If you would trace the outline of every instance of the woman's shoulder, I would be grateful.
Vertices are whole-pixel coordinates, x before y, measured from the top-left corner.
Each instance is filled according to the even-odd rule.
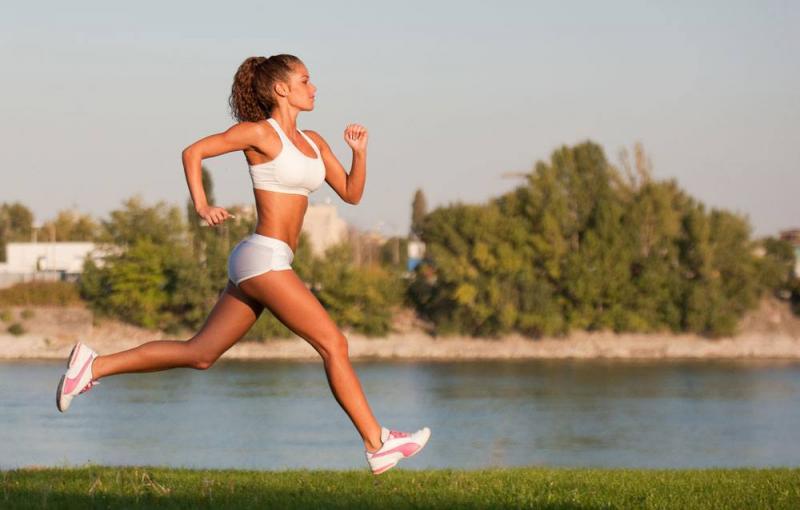
[[[308,129],[301,130],[308,136],[321,148],[328,145],[327,144],[321,135],[319,135],[316,131]]]
[[[274,129],[270,126],[268,126],[268,122],[265,120],[260,121],[242,121],[232,125],[230,129],[234,129],[243,132],[250,132],[262,134],[269,132],[274,132]]]
[[[272,138],[278,138],[278,133],[265,121],[243,121],[232,125],[228,128],[228,133],[252,140],[262,140]]]
[[[275,130],[264,121],[257,122],[249,121],[242,121],[230,126],[227,131],[223,134],[224,138],[240,146],[246,147],[245,152],[253,149],[262,154],[273,157],[272,154],[278,151],[281,144],[279,140],[279,136]]]

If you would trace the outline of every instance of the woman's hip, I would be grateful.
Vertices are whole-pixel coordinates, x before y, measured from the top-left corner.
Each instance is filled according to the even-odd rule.
[[[254,233],[239,242],[233,249],[228,258],[228,271],[230,279],[236,284],[245,279],[272,270],[290,269],[294,256],[290,246],[285,242],[279,239]]]

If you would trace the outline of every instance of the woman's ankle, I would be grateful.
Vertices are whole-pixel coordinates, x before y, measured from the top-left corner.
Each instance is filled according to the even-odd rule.
[[[364,443],[366,449],[369,453],[373,453],[378,450],[384,445],[381,439],[381,435],[382,429],[378,423],[377,425],[377,429],[371,433],[367,433],[369,437],[365,438]]]
[[[91,379],[94,380],[99,380],[100,377],[96,375],[97,373],[95,370],[95,365],[99,357],[100,356],[96,356],[92,361],[90,365]]]

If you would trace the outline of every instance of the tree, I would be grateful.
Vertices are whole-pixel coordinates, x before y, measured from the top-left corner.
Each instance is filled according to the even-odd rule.
[[[56,241],[93,241],[98,238],[100,226],[89,214],[82,214],[75,210],[68,210],[59,211],[55,219],[46,222],[41,226],[41,231],[52,237]]]
[[[79,285],[81,294],[96,311],[117,317],[140,326],[174,331],[182,327],[194,328],[200,325],[215,297],[210,292],[206,273],[192,254],[187,238],[186,226],[178,208],[161,202],[149,207],[138,196],[124,201],[124,208],[110,212],[110,219],[102,221],[100,240],[117,248],[106,251],[102,267],[87,259]]]
[[[424,194],[421,188],[416,190],[412,203],[412,208],[411,231],[413,235],[419,237],[421,233],[420,230],[421,223],[427,213],[427,202]]]
[[[498,205],[492,204],[486,206],[457,203],[450,206],[433,211],[426,218],[422,226],[422,235],[430,263],[435,266],[436,278],[434,283],[428,282],[422,275],[428,263],[424,261],[409,289],[409,297],[423,317],[434,321],[437,334],[465,333],[478,336],[494,336],[519,328],[549,327],[538,321],[538,301],[541,296],[530,285],[536,278],[535,269],[531,263],[533,255],[528,231],[522,218],[505,216]]]
[[[310,279],[312,286],[311,290],[323,305],[337,325],[347,327],[366,335],[382,336],[390,331],[393,312],[401,304],[404,290],[402,281],[397,273],[393,273],[377,264],[357,267],[353,260],[353,248],[348,239],[327,249],[323,257],[315,258]]]
[[[771,267],[771,281],[779,281],[776,264],[759,265],[754,257],[747,219],[716,209],[707,214],[703,205],[682,192],[673,181],[658,182],[652,179],[650,162],[640,145],[635,146],[635,169],[623,158],[624,174],[607,162],[601,148],[590,141],[572,147],[562,146],[553,152],[548,162],[537,162],[524,185],[491,201],[486,205],[453,205],[430,212],[420,226],[428,255],[408,288],[409,297],[422,316],[433,321],[438,333],[456,332],[485,336],[514,330],[531,335],[567,333],[571,328],[623,331],[692,331],[711,337],[734,333],[738,318],[754,305],[759,292],[760,268]]]
[[[623,223],[629,232],[635,251],[630,267],[630,275],[633,287],[625,299],[626,307],[633,311],[629,330],[638,331],[681,331],[682,310],[680,305],[683,279],[675,276],[680,274],[679,243],[682,233],[682,195],[674,181],[662,182],[647,181],[637,189],[633,190],[628,200]]]
[[[380,263],[385,266],[403,268],[407,267],[408,255],[408,238],[404,236],[392,236],[386,240],[380,248]]]
[[[403,300],[404,284],[399,273],[375,264],[357,267],[354,261],[353,246],[350,239],[328,248],[322,257],[313,256],[307,233],[301,233],[292,265],[295,272],[307,285],[337,326],[348,328],[363,334],[375,336],[385,335],[391,330],[392,316]],[[261,316],[246,335],[246,339],[262,340],[275,337],[288,337],[293,333],[265,308]]]
[[[230,251],[237,242],[254,230],[255,224],[243,208],[236,206],[225,208],[237,218],[228,219],[220,225],[213,227],[208,225],[197,213],[190,196],[186,204],[186,219],[193,252],[194,256],[207,274],[206,280],[208,289],[204,294],[210,294],[215,289],[222,289],[227,283],[227,261]],[[215,204],[214,187],[212,175],[204,166],[202,172],[202,181],[209,204]]]
[[[769,236],[756,242],[764,251],[764,255],[757,260],[762,289],[774,291],[775,296],[784,299],[789,290],[794,279],[795,257],[793,245],[787,240]]]
[[[6,261],[6,243],[14,241],[30,241],[33,230],[33,214],[28,207],[18,202],[0,204],[0,258],[1,261]]]
[[[100,241],[114,244],[123,247],[132,245],[136,240],[147,239],[158,245],[167,245],[183,243],[186,239],[186,228],[179,208],[160,201],[152,206],[147,206],[139,194],[124,201],[122,209],[111,211],[109,220],[101,220]]]

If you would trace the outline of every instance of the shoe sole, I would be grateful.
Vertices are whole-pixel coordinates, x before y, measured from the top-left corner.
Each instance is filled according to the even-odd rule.
[[[57,388],[56,397],[56,403],[58,410],[62,413],[66,411],[66,407],[62,409],[61,402],[62,391],[66,376],[66,374],[62,375]],[[81,342],[77,342],[73,347],[69,354],[66,366],[68,370],[74,362],[74,358]]]
[[[396,466],[399,461],[399,458],[398,460],[394,462],[395,463],[383,467],[376,471],[372,471],[372,474],[376,476],[386,472],[387,471]]]
[[[61,397],[63,385],[65,381],[66,375],[65,373],[61,378],[57,388],[56,397],[56,404],[59,411],[63,413],[66,409],[67,408],[62,409],[61,402]]]
[[[72,364],[74,360],[74,357],[78,348],[81,342],[77,342],[73,347],[68,357],[67,366],[68,369]]]

